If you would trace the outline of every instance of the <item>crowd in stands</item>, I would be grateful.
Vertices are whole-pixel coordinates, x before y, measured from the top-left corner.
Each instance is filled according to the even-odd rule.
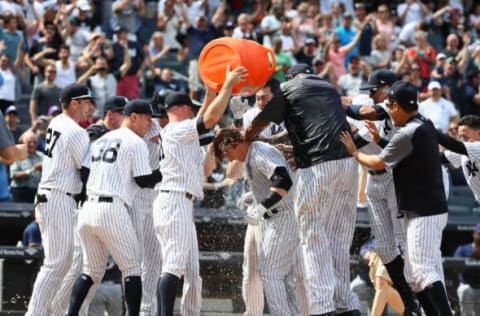
[[[295,63],[306,63],[312,66],[317,75],[335,85],[341,95],[366,103],[368,98],[358,90],[365,84],[371,71],[381,68],[391,69],[403,80],[411,82],[418,88],[421,113],[432,120],[437,129],[455,136],[456,120],[466,114],[480,114],[480,2],[473,0],[340,1],[328,0],[121,0],[0,0],[0,108],[16,142],[27,144],[28,158],[8,166],[0,163],[0,201],[32,202],[40,179],[48,121],[61,112],[58,103],[61,88],[73,82],[88,84],[95,97],[95,107],[91,109],[89,119],[81,124],[84,128],[102,117],[105,99],[119,94],[128,98],[149,98],[162,89],[188,92],[193,99],[201,100],[204,92],[198,69],[198,59],[202,49],[209,41],[224,36],[254,40],[274,50],[277,68],[273,76],[281,82],[286,81],[286,71]],[[202,206],[217,207],[227,204],[234,207],[235,201],[225,193],[236,191],[230,185],[205,186],[210,192]],[[224,172],[220,164],[214,174],[205,182],[222,183]],[[225,125],[231,121],[230,113],[226,113]],[[256,99],[248,98],[252,106]]]

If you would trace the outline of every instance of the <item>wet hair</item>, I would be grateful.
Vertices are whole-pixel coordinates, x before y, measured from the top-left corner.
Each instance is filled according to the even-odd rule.
[[[216,133],[213,143],[214,148],[214,152],[216,159],[220,160],[224,160],[224,150],[225,146],[229,145],[230,146],[235,145],[243,141],[244,139],[239,129],[233,128],[226,128],[222,129]]]
[[[459,126],[466,126],[473,129],[480,129],[480,116],[474,115],[465,115],[459,120],[458,125]]]

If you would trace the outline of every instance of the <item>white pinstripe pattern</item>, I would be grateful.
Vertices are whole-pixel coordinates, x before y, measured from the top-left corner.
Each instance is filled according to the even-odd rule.
[[[271,122],[267,127],[263,129],[259,136],[264,137],[268,138],[281,132],[285,130],[285,128],[284,123],[278,124]],[[253,120],[261,111],[256,104],[254,107],[245,112],[243,116],[243,127],[246,128],[250,125]]]
[[[445,284],[442,261],[442,256],[440,248],[442,239],[442,234],[443,230],[446,226],[448,219],[448,213],[438,215],[413,218],[405,218],[406,228],[407,232],[406,239],[405,268],[410,273],[406,273],[406,278],[414,292],[419,292],[435,282],[440,281]]]
[[[119,199],[114,199],[114,203],[107,203],[91,201],[87,201],[79,215],[78,223],[84,259],[83,273],[89,275],[95,283],[100,283],[105,272],[108,256],[110,254],[121,270],[123,278],[130,276],[141,276],[140,260],[139,262],[140,254],[138,243],[133,226],[132,222],[124,203]]]
[[[467,182],[474,195],[476,200],[480,202],[480,178],[479,174],[480,166],[480,142],[475,142],[471,143],[465,142],[465,146],[467,150],[468,156],[462,155],[449,151],[445,151],[445,155],[450,162],[457,168],[461,166]]]
[[[261,220],[260,227],[262,238],[260,242],[259,270],[268,304],[271,315],[299,315],[300,313],[292,278],[292,267],[294,263],[296,250],[298,249],[298,230],[291,227],[296,228],[296,222],[293,210],[282,209],[269,220]]]
[[[162,273],[168,272],[180,278],[184,275],[184,282],[182,299],[181,304],[181,311],[182,315],[200,315],[201,303],[201,296],[202,280],[199,273],[199,261],[198,244],[196,230],[193,218],[193,202],[187,199],[184,192],[175,192],[160,192],[154,202],[154,210],[153,217],[156,234],[161,245],[163,262],[162,269]]]
[[[80,193],[82,185],[79,172],[74,172],[81,169],[83,159],[87,152],[89,141],[87,132],[68,116],[64,114],[60,114],[51,121],[48,127],[52,132],[50,138],[50,143],[49,148],[52,152],[51,156],[45,155],[42,162],[42,175],[39,187],[55,189],[62,192],[67,192],[76,194]],[[54,135],[60,133],[58,137]]]
[[[297,248],[295,258],[294,256],[294,261],[291,274],[296,292],[297,299],[300,309],[300,315],[305,316],[310,315],[306,281],[304,277],[305,275],[305,269],[302,249],[300,245]]]
[[[380,256],[384,263],[388,263],[392,261],[400,254],[400,249],[405,252],[405,247],[404,243],[405,237],[405,229],[403,221],[397,218],[398,209],[396,201],[396,196],[392,173],[389,171],[381,175],[369,175],[367,186],[367,196],[369,204],[368,212],[370,217],[370,223],[372,231],[375,237],[376,251]]]
[[[131,215],[132,221],[140,246],[141,253],[142,281],[142,296],[141,311],[143,315],[153,315],[156,311],[156,288],[157,282],[160,276],[162,260],[160,244],[156,236],[153,224],[153,215],[152,210],[155,191],[150,189],[141,189],[134,200]]]
[[[258,234],[259,226],[247,225],[245,236],[243,256],[242,273],[243,271],[242,286],[242,297],[245,304],[245,316],[257,316],[263,314],[264,306],[263,286],[258,269],[259,264],[258,249],[257,243],[258,239]]]
[[[73,286],[74,283],[81,273],[83,262],[83,256],[80,238],[78,231],[78,215],[79,209],[75,210],[74,222],[74,241],[73,260],[68,272],[64,278],[52,304],[55,315],[61,316],[66,314],[68,307]],[[84,316],[88,315],[88,308],[94,296],[96,288],[92,287],[86,297],[79,314],[80,316]]]
[[[70,197],[63,193],[55,190],[42,192],[40,189],[39,193],[47,196],[48,202],[38,204],[35,210],[36,219],[39,224],[44,252],[44,261],[35,281],[26,316],[49,316],[53,309],[52,302],[58,289],[72,262],[73,252],[73,233],[74,221],[73,210],[76,204],[72,197]]]
[[[294,192],[289,192],[281,201],[274,206],[280,212],[271,218],[260,222],[259,233],[259,264],[258,268],[269,307],[271,315],[299,315],[300,313],[292,276],[292,268],[299,242],[298,229],[293,208],[293,198]],[[250,146],[245,165],[246,177],[254,197],[257,202],[268,196],[272,185],[271,178],[277,167],[284,167],[288,169],[288,165],[283,156],[276,148],[268,144],[260,142],[253,142]],[[293,181],[293,176],[290,172]]]
[[[47,310],[52,311],[49,306],[53,306],[52,301],[60,285],[61,281],[68,271],[73,255],[74,211],[76,204],[72,197],[68,197],[65,193],[78,194],[81,189],[80,175],[78,171],[87,152],[89,140],[87,132],[83,129],[71,118],[65,114],[61,114],[52,120],[48,127],[47,136],[47,153],[44,157],[43,162],[42,176],[39,186],[39,194],[45,194],[49,202],[39,204],[36,209],[36,216],[41,218],[42,223],[40,225],[45,253],[44,264],[36,279],[27,315],[43,316],[47,314]],[[45,190],[47,187],[50,191]]]
[[[196,127],[197,119],[193,119],[180,122],[170,122],[162,131],[162,146],[165,156],[160,162],[161,171],[163,176],[162,182],[157,185],[156,189],[183,192],[187,192],[193,195],[198,199],[203,199],[203,181],[204,177],[203,170],[204,155],[199,144],[199,135]]]
[[[134,177],[150,174],[151,170],[148,160],[148,150],[144,141],[129,128],[123,127],[107,133],[92,144],[92,157],[98,157],[96,161],[92,160],[89,177],[87,185],[87,194],[119,197],[125,203],[130,206],[135,196],[140,188],[135,182]],[[112,152],[108,152],[108,149],[116,147],[113,145],[117,145],[117,153],[114,162],[106,162],[103,157],[109,158],[113,157]]]
[[[295,203],[295,208],[299,220],[301,241],[303,248],[311,314],[320,314],[337,310],[341,311],[358,309],[358,299],[349,287],[350,280],[349,253],[355,227],[356,197],[358,178],[357,165],[352,158],[347,158],[320,163],[311,167],[297,170],[297,183]]]

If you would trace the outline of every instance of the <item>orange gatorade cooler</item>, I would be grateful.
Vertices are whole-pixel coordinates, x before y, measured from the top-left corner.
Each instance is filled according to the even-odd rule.
[[[266,82],[274,72],[276,68],[275,57],[272,50],[259,44],[254,41],[242,39],[237,39],[229,37],[223,37],[210,41],[203,49],[199,58],[199,70],[200,76],[207,87],[214,91],[219,92],[225,79],[227,65],[230,65],[230,69],[232,70],[239,66],[243,66],[247,68],[248,72],[247,80],[237,85],[233,88],[233,95],[249,96],[255,94]]]

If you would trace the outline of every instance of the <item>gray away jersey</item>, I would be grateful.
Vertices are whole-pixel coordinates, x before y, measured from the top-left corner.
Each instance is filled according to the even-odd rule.
[[[263,142],[253,142],[250,147],[246,160],[245,168],[246,178],[249,184],[251,192],[253,193],[255,200],[258,203],[271,194],[270,188],[273,186],[270,179],[277,167],[286,167],[293,182],[295,182],[295,178],[288,165],[282,153],[273,146]],[[277,208],[287,210],[293,210],[294,206],[293,193],[294,184],[293,184],[287,195],[274,207]]]
[[[75,122],[72,118],[65,114],[60,114],[51,121],[47,130],[45,150],[45,154],[43,160],[43,167],[41,179],[39,187],[44,188],[48,188],[75,194],[80,193],[82,185],[79,171],[82,166],[82,162],[88,151],[89,143],[88,133]]]
[[[198,199],[203,199],[203,191],[204,171],[203,167],[204,159],[204,155],[200,146],[197,128],[197,117],[179,122],[171,122],[163,129],[161,134],[162,142],[163,158],[160,162],[160,168],[163,177],[161,183],[157,184],[156,189],[183,192],[187,192],[193,195]]]
[[[468,185],[472,191],[475,197],[476,201],[480,201],[480,142],[476,142],[470,143],[465,141],[464,144],[468,154],[468,156],[463,155],[446,150],[445,153],[446,158],[450,161],[455,168],[462,167],[464,175]]]
[[[106,196],[113,196],[122,199],[127,205],[131,206],[134,197],[140,188],[136,183],[134,179],[136,177],[150,174],[152,172],[149,161],[147,147],[143,139],[128,128],[121,128],[107,133],[92,144],[91,154],[90,175],[87,184],[87,194]]]

